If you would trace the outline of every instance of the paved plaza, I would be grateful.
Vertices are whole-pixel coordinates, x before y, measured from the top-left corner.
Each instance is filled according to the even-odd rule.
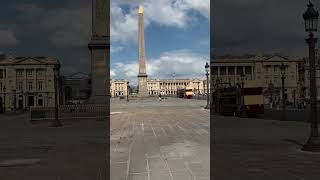
[[[210,166],[209,158],[210,154],[209,140],[210,136],[209,117],[209,111],[204,109],[207,101],[199,100],[193,100],[170,98],[160,101],[155,98],[140,101],[132,100],[128,103],[124,100],[112,99],[111,104],[111,180],[209,180]]]
[[[3,115],[0,115],[0,179],[3,180],[94,180],[103,180],[108,179],[108,168],[106,165],[107,138],[106,140],[105,122],[92,120],[82,120],[63,122],[64,126],[57,128],[48,127],[48,121],[34,125],[30,124],[30,114],[20,114],[16,115],[10,114]]]
[[[53,180],[75,179],[80,180],[102,179],[125,180],[208,180],[210,175],[210,150],[209,146],[210,134],[209,111],[204,109],[206,101],[202,100],[170,98],[160,101],[156,97],[140,100],[111,99],[110,158],[110,179],[107,173],[107,150],[105,125],[104,121],[80,120],[64,122],[63,128],[49,128],[47,123],[31,125],[29,121],[29,114],[9,115],[0,115],[0,179],[9,180],[31,179],[36,180],[48,179]],[[298,118],[294,121],[287,121],[271,120],[268,111],[267,118],[240,118],[228,116],[212,116],[212,121],[214,128],[210,130],[214,139],[213,160],[212,164],[214,180],[257,180],[283,179],[304,180],[320,180],[320,153],[308,153],[300,150],[307,139],[309,134],[309,125]]]
[[[246,119],[231,117],[213,116],[214,129],[211,132],[214,138],[213,161],[213,174],[215,180],[227,179],[230,180],[268,180],[272,179],[309,180],[320,180],[320,153],[310,153],[301,151],[302,146],[309,137],[309,124],[303,122],[287,121],[255,119]]]

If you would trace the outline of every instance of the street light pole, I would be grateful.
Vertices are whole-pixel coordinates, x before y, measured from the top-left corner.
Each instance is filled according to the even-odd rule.
[[[6,87],[3,88],[4,96],[4,112],[6,112]]]
[[[281,72],[282,88],[282,119],[280,120],[285,121],[286,121],[286,105],[285,100],[286,102],[285,93],[285,87],[284,82],[285,84],[285,77],[286,79],[285,74],[286,66],[282,63],[280,67]]]
[[[127,82],[127,102],[129,102],[129,82]]]
[[[14,112],[16,112],[16,90],[15,89],[13,90],[14,96],[14,100],[13,104],[14,102],[14,106],[13,109],[14,107]]]
[[[241,110],[240,108],[241,112],[241,117],[245,117],[243,118],[247,117],[247,113],[245,108],[244,97],[245,93],[244,95],[244,81],[245,75],[243,72],[240,76],[241,80]]]
[[[54,70],[54,83],[55,99],[55,116],[54,121],[53,121],[51,126],[54,127],[61,127],[62,125],[62,123],[60,121],[58,116],[59,114],[58,109],[59,111],[58,102],[58,71],[59,71],[58,67],[54,67],[53,72]]]
[[[309,139],[303,147],[302,150],[316,152],[320,152],[320,141],[318,129],[317,110],[317,94],[316,79],[315,56],[315,45],[317,42],[317,38],[315,38],[313,32],[317,31],[317,27],[319,14],[313,7],[313,5],[310,1],[308,7],[307,11],[303,14],[304,21],[305,19],[305,24],[306,32],[310,33],[309,34],[309,38],[305,40],[308,43],[309,47],[309,61],[310,83],[310,114],[310,129],[311,127],[310,135]]]
[[[210,108],[209,99],[209,71],[210,65],[209,67],[208,61],[205,66],[206,75],[207,81],[207,104],[205,108],[205,109],[209,109]]]

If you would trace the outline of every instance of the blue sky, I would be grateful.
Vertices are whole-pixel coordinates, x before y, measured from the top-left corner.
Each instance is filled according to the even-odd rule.
[[[172,0],[164,0],[160,1],[152,0],[143,1],[145,24],[145,39],[147,62],[147,73],[150,78],[172,78],[173,73],[178,78],[204,77],[204,66],[206,61],[209,61],[210,41],[210,23],[209,14],[210,0],[186,0],[182,1]],[[138,31],[138,2],[130,1],[119,1],[111,0],[111,73],[112,77],[120,79],[129,79],[133,84],[136,83],[138,71],[138,48],[137,43]]]

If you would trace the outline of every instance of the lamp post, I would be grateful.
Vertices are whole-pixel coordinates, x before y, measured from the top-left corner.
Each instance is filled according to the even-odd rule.
[[[24,112],[25,103],[24,92],[23,87],[21,91],[22,97],[22,109]]]
[[[207,61],[205,67],[207,82],[207,104],[205,108],[205,109],[209,109],[210,108],[209,101],[209,73],[210,67]]]
[[[200,91],[199,86],[200,82],[197,82],[198,86],[198,99],[200,99]]]
[[[16,90],[14,88],[13,93],[14,99],[13,104],[14,112],[16,112]]]
[[[129,102],[129,80],[127,83],[127,102]]]
[[[247,117],[247,115],[244,102],[244,82],[245,74],[243,73],[240,74],[241,86],[241,109],[240,107],[241,113],[241,117]]]
[[[4,85],[3,89],[4,97],[4,106],[3,107],[5,113],[6,111],[6,88]]]
[[[315,10],[312,3],[309,1],[308,7],[306,11],[303,15],[303,17],[305,21],[305,29],[308,34],[309,32],[309,36],[306,40],[309,46],[309,54],[310,88],[310,128],[311,128],[310,132],[310,136],[308,140],[304,146],[303,146],[302,150],[307,151],[320,152],[320,142],[318,129],[317,110],[317,93],[316,80],[315,57],[315,45],[317,41],[317,38],[315,38],[313,32],[317,31],[318,19],[319,15],[318,11]]]
[[[274,86],[272,82],[270,81],[268,85],[268,91],[270,98],[269,102],[270,100],[269,104],[270,102],[270,107],[272,110],[273,106],[273,96]]]
[[[59,72],[59,68],[55,66],[53,69],[54,73],[54,82],[55,104],[55,115],[54,120],[51,125],[53,127],[61,127],[62,125],[62,124],[59,119],[58,114],[59,114],[58,109],[59,111],[58,106],[58,80]]]
[[[282,63],[280,66],[281,75],[282,85],[282,119],[280,120],[285,121],[286,119],[286,104],[285,100],[286,102],[285,93],[285,84],[284,86],[285,81],[284,83],[286,76],[285,78],[285,74],[286,66]]]

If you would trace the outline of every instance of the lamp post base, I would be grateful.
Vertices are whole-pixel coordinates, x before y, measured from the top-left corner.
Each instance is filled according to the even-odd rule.
[[[305,145],[304,144],[302,149],[303,151],[316,152],[320,152],[320,137],[310,137]]]

